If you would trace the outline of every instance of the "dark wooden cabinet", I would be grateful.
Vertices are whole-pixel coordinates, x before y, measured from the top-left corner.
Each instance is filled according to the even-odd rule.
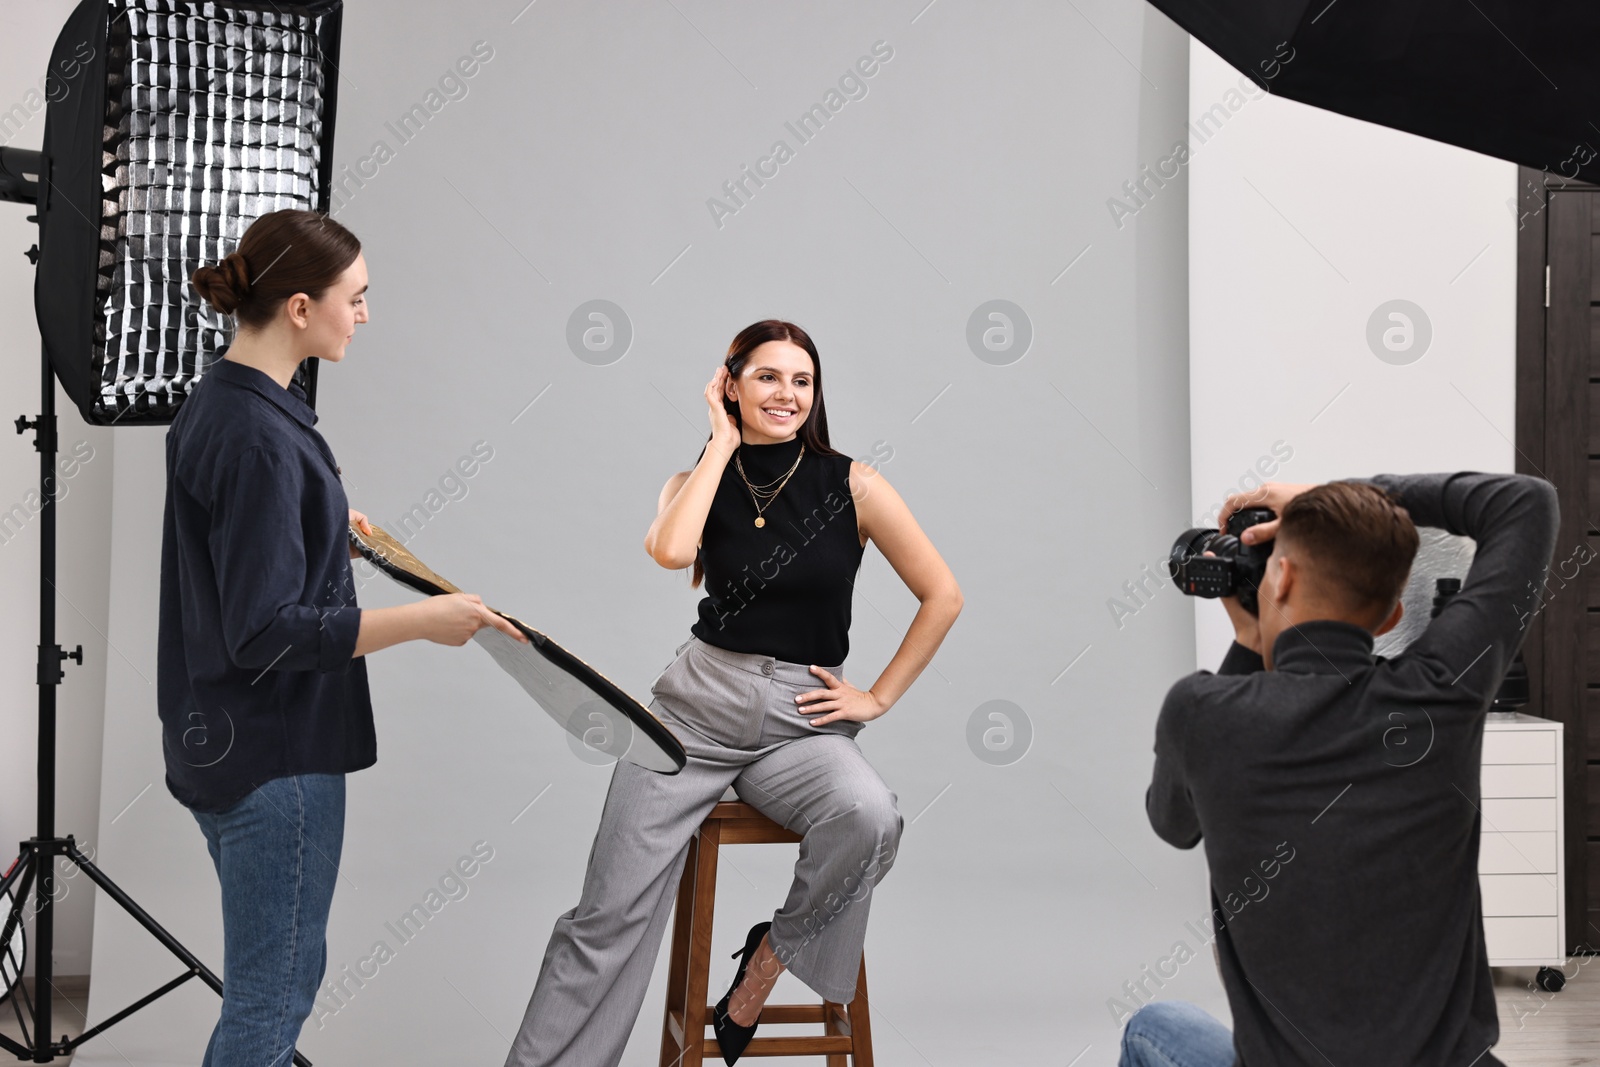
[[[1565,724],[1564,761],[1568,950],[1600,947],[1600,518],[1600,306],[1600,189],[1520,167],[1517,287],[1516,428],[1517,470],[1547,478],[1557,489],[1562,517],[1543,608],[1531,624],[1523,649],[1530,671],[1533,713]]]

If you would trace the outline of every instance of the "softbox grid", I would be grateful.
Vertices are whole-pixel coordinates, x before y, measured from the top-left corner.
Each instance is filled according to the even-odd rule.
[[[189,278],[202,265],[213,264],[236,249],[244,230],[259,216],[281,208],[317,209],[325,96],[319,15],[291,6],[263,8],[177,0],[108,0],[106,111],[103,130],[103,186],[96,297],[100,310],[92,343],[101,374],[98,408],[112,421],[134,410],[164,422],[233,338],[232,320],[213,311],[193,293]]]

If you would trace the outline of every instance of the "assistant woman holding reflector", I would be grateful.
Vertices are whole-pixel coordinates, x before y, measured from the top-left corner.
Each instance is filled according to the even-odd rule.
[[[558,919],[507,1067],[611,1067],[619,1062],[645,994],[692,835],[726,788],[803,838],[791,891],[772,919],[750,929],[734,981],[712,1019],[726,1060],[731,1065],[746,1047],[777,975],[786,968],[829,1001],[853,1001],[871,891],[893,862],[902,826],[894,795],[866,761],[853,737],[896,702],[927,665],[960,611],[963,599],[955,579],[900,497],[878,472],[830,448],[816,348],[807,334],[794,324],[766,319],[741,331],[705,391],[713,433],[694,468],[668,479],[644,546],[667,569],[693,568],[707,586],[691,636],[652,686],[653,710],[682,742],[689,760],[679,775],[664,776],[619,761],[614,771],[578,905]],[[855,577],[868,539],[876,544],[921,604],[894,657],[869,689],[859,689],[843,677]]]
[[[374,725],[363,656],[416,638],[460,646],[486,625],[527,640],[474,596],[460,593],[400,606],[362,610],[356,604],[348,530],[367,519],[348,507],[338,467],[294,374],[307,358],[342,361],[357,324],[366,322],[367,271],[358,240],[342,225],[316,212],[284,209],[257,218],[228,257],[193,273],[193,287],[219,312],[236,318],[238,335],[179,408],[166,438],[167,485],[160,581],[157,700],[163,727],[167,788],[191,811],[203,832],[220,881],[224,938],[223,1006],[203,1061],[206,1066],[288,1063],[324,972],[326,926],[344,835],[345,775],[375,762]]]

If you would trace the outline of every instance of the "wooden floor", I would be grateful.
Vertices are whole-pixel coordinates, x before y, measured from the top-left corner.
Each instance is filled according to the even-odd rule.
[[[1563,972],[1569,979],[1560,993],[1546,993],[1532,986],[1536,968],[1500,968],[1493,970],[1502,1036],[1493,1053],[1510,1067],[1592,1067],[1600,1062],[1600,957],[1589,956],[1570,959]]]
[[[1570,977],[1563,991],[1552,995],[1532,987],[1535,968],[1502,968],[1493,971],[1501,1026],[1501,1038],[1493,1053],[1509,1067],[1593,1067],[1600,1062],[1600,957],[1581,957],[1570,960],[1564,972]],[[76,1036],[83,1027],[82,1007],[87,1003],[88,979],[83,977],[60,978],[55,1031]],[[20,1038],[10,999],[0,1003],[0,1033]],[[58,1064],[70,1064],[71,1057],[54,1061]],[[0,1063],[12,1061],[5,1055]]]

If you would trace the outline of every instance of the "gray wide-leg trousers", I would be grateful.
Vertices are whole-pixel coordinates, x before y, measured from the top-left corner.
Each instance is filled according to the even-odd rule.
[[[782,826],[803,835],[790,893],[774,917],[768,943],[787,968],[824,998],[841,1004],[853,1000],[873,887],[891,867],[903,825],[894,796],[853,741],[863,724],[841,721],[814,728],[794,696],[825,685],[807,667],[760,654],[735,653],[691,637],[652,686],[651,709],[682,741],[689,760],[679,775],[662,775],[625,762],[617,762],[591,853],[579,904],[557,919],[523,1022],[506,1061],[507,1067],[616,1067],[641,1007],[671,911],[691,838],[710,810],[731,784],[739,797]],[[843,666],[826,668],[840,678]]]

